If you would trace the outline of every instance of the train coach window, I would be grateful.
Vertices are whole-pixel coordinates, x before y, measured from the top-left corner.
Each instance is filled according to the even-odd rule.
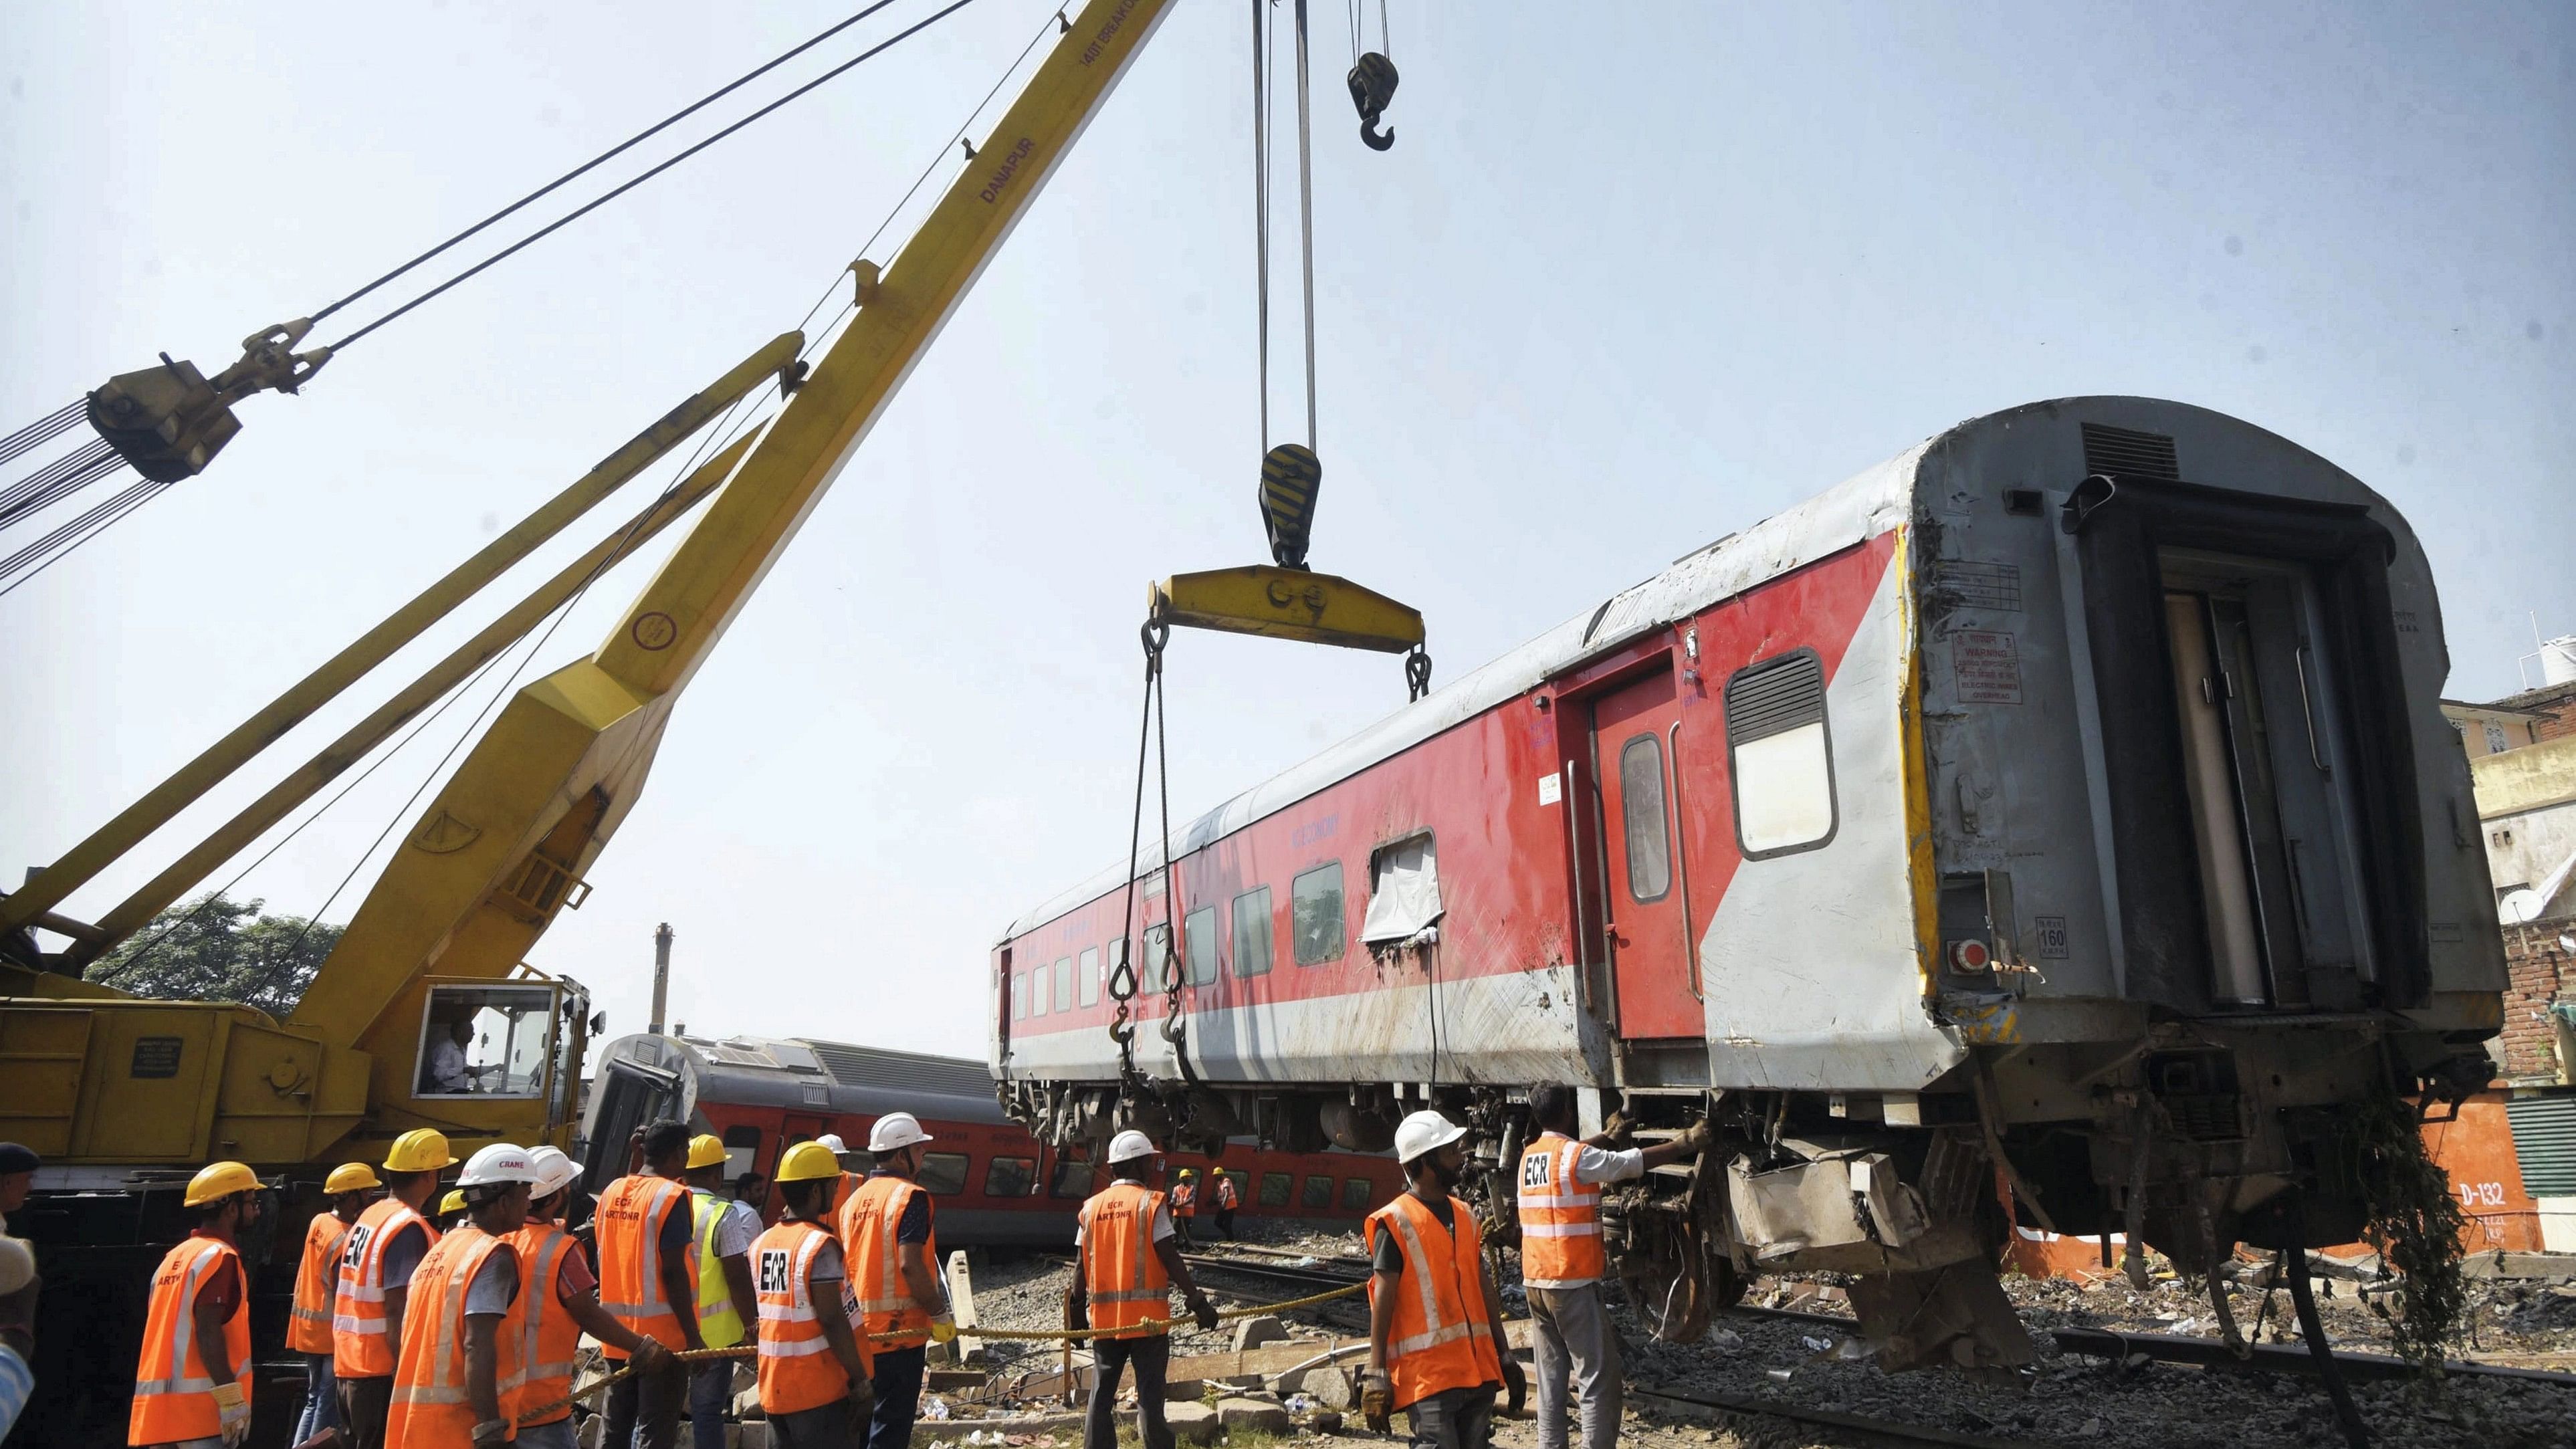
[[[1266,1208],[1286,1207],[1290,1201],[1293,1183],[1293,1175],[1285,1172],[1271,1172],[1262,1174],[1257,1198],[1258,1204]]]
[[[741,1174],[754,1170],[762,1139],[762,1132],[757,1126],[739,1125],[725,1129],[722,1135],[722,1142],[727,1152],[726,1180],[730,1183],[738,1179]]]
[[[1619,761],[1627,882],[1632,899],[1641,903],[1662,899],[1671,886],[1670,833],[1667,820],[1662,741],[1652,733],[1634,736],[1621,747]]]
[[[964,1191],[970,1163],[967,1153],[925,1153],[916,1182],[920,1187],[936,1196],[952,1195]]]
[[[1021,1157],[995,1157],[989,1162],[984,1183],[985,1196],[999,1198],[1016,1198],[1036,1195],[1038,1187],[1036,1159]]]
[[[1218,975],[1218,948],[1215,907],[1208,906],[1189,913],[1184,920],[1184,945],[1187,961],[1187,983],[1195,987],[1213,985]]]
[[[1039,962],[1033,966],[1028,974],[1030,989],[1030,1017],[1046,1016],[1049,1010],[1048,968],[1045,963]]]
[[[1333,1206],[1335,1183],[1330,1175],[1318,1174],[1307,1176],[1304,1180],[1300,1202],[1301,1208],[1314,1211],[1328,1210]]]
[[[1094,1006],[1099,1002],[1102,977],[1100,947],[1085,948],[1081,953],[1076,971],[1080,1005],[1087,1007]]]
[[[1054,979],[1053,1001],[1058,1012],[1068,1011],[1074,1007],[1074,962],[1071,956],[1057,960],[1053,967]]]
[[[1143,968],[1139,971],[1139,990],[1161,990],[1168,986],[1174,969],[1169,944],[1169,927],[1163,923],[1147,927],[1144,936]]]
[[[1011,986],[1012,1014],[1015,1019],[1026,1019],[1029,1015],[1029,991],[1027,973],[1013,973]]]
[[[1372,946],[1392,946],[1411,941],[1436,924],[1443,912],[1439,891],[1434,837],[1428,832],[1379,847],[1371,856],[1371,894],[1362,927],[1362,941]]]
[[[1049,1196],[1061,1199],[1079,1199],[1089,1197],[1094,1175],[1092,1165],[1087,1159],[1058,1157],[1054,1164]]]
[[[1234,897],[1232,908],[1234,974],[1240,978],[1267,974],[1273,965],[1273,924],[1270,887],[1263,886]]]
[[[1744,857],[1754,859],[1819,847],[1832,839],[1837,815],[1832,773],[1823,666],[1815,650],[1803,648],[1746,666],[1727,680],[1724,701],[1738,838]]]
[[[1363,1177],[1352,1177],[1344,1180],[1342,1187],[1341,1206],[1345,1211],[1356,1212],[1365,1211],[1370,1205],[1375,1189],[1370,1179]]]
[[[1292,932],[1294,957],[1299,966],[1338,961],[1345,955],[1346,927],[1343,899],[1343,874],[1341,862],[1333,861],[1297,875],[1292,882]]]

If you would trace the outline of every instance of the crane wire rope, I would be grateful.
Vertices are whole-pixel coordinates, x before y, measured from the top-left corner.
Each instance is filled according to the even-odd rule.
[[[1308,0],[1295,0],[1298,140],[1306,403],[1309,451],[1320,454],[1316,423],[1317,411],[1313,245],[1310,102],[1308,71]]]
[[[1265,451],[1269,446],[1269,292],[1270,270],[1269,243],[1269,148],[1267,132],[1269,93],[1265,54],[1268,42],[1265,20],[1275,12],[1269,0],[1251,0],[1254,179],[1256,199],[1256,280],[1257,350],[1260,444]]]
[[[847,29],[887,8],[895,0],[878,0],[623,141],[313,313],[311,319],[317,323],[631,149]]]

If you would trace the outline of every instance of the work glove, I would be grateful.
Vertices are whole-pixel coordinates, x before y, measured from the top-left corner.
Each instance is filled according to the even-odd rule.
[[[1603,1122],[1602,1135],[1615,1143],[1624,1143],[1629,1140],[1634,1124],[1624,1111],[1615,1111]]]
[[[1363,1375],[1360,1404],[1364,1421],[1372,1431],[1381,1434],[1391,1432],[1390,1416],[1392,1412],[1392,1384],[1389,1375],[1381,1370],[1370,1370]]]
[[[1503,1356],[1500,1364],[1506,1392],[1505,1416],[1518,1419],[1523,1411],[1527,1396],[1528,1383],[1526,1373],[1516,1358]]]
[[[958,1336],[958,1330],[951,1315],[944,1312],[933,1317],[929,1325],[929,1334],[932,1341],[944,1344],[951,1342]]]
[[[1193,1291],[1186,1300],[1186,1306],[1191,1316],[1202,1331],[1214,1331],[1218,1326],[1219,1318],[1217,1310],[1204,1293]]]
[[[212,1396],[218,1408],[220,1437],[227,1449],[234,1449],[245,1441],[250,1430],[251,1410],[241,1385],[237,1382],[213,1385]]]
[[[1702,1118],[1688,1129],[1679,1140],[1686,1147],[1694,1152],[1704,1152],[1715,1146],[1716,1132],[1713,1122],[1707,1118]]]
[[[630,1356],[631,1364],[638,1374],[657,1375],[667,1372],[672,1364],[671,1351],[654,1339],[644,1337]]]
[[[476,1424],[470,1430],[471,1442],[475,1445],[500,1445],[510,1442],[512,1422],[505,1417]]]

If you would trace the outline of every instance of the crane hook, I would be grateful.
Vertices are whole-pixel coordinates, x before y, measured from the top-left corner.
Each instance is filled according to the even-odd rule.
[[[1396,138],[1391,130],[1379,131],[1379,123],[1398,85],[1399,76],[1391,60],[1384,54],[1371,52],[1361,56],[1348,73],[1346,83],[1361,119],[1361,138],[1370,149],[1382,152],[1392,147]]]

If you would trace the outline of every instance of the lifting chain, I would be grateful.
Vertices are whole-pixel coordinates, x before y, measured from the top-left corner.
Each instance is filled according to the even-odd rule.
[[[1197,1081],[1186,1051],[1186,1021],[1181,1009],[1180,921],[1177,863],[1172,859],[1162,661],[1171,629],[1166,621],[1150,619],[1139,630],[1145,657],[1145,685],[1119,960],[1113,968],[1108,985],[1116,1005],[1110,1032],[1119,1049],[1122,1079],[1132,1084],[1144,1080],[1133,1057],[1135,1027],[1129,1003],[1141,989],[1135,934],[1137,921],[1136,898],[1148,740],[1152,740],[1158,781],[1166,921],[1159,960],[1148,965],[1160,970],[1166,1010],[1158,1032],[1174,1049],[1176,1063],[1185,1079]]]

